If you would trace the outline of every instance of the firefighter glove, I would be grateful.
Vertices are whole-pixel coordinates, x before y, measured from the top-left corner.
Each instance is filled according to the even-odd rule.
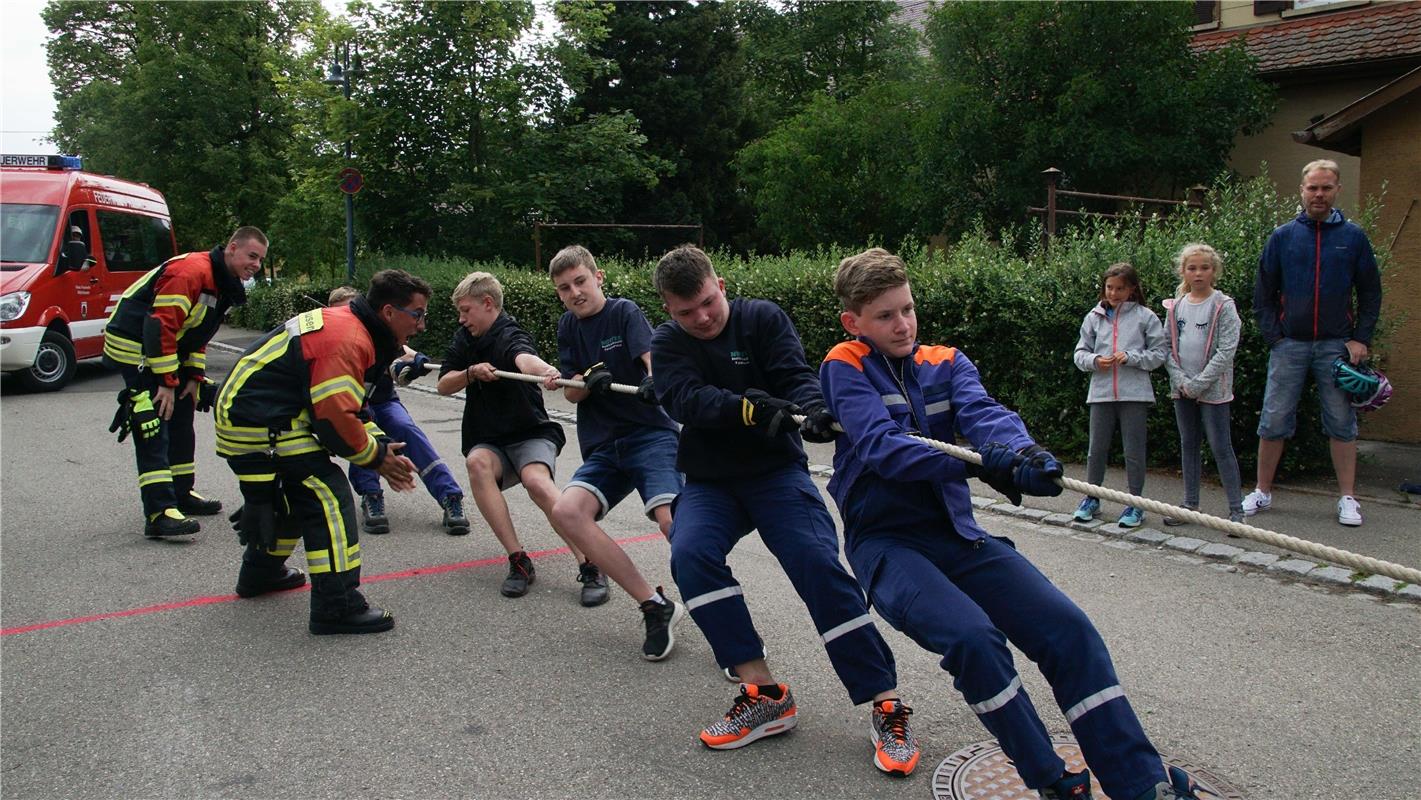
[[[636,394],[636,398],[643,403],[654,406],[658,405],[658,401],[656,396],[653,376],[647,375],[640,383],[637,388]]]
[[[108,430],[112,433],[117,433],[117,441],[122,442],[127,438],[130,432],[129,389],[121,389],[117,397],[118,407]]]
[[[835,420],[825,406],[817,406],[806,411],[804,419],[800,426],[801,437],[806,441],[817,443],[827,443],[833,441],[841,432],[835,426]]]
[[[413,358],[397,360],[391,367],[392,374],[399,386],[406,386],[413,381],[427,374],[432,370],[428,367],[429,357],[421,353],[417,353]]]
[[[204,377],[199,381],[195,410],[199,412],[211,412],[223,384]]]
[[[131,428],[137,438],[144,440],[151,439],[159,435],[161,427],[161,420],[153,404],[150,392],[141,390],[130,393],[131,404],[130,421]]]
[[[1015,480],[1015,474],[1018,466],[1024,462],[1025,458],[1003,443],[990,443],[977,450],[982,459],[980,466],[967,461],[967,472],[969,476],[978,477],[996,491],[1006,496],[1013,505],[1021,505],[1022,494]]]
[[[766,436],[771,437],[797,430],[791,415],[800,413],[800,409],[794,402],[774,397],[759,389],[747,389],[742,397],[742,421],[745,426],[761,430]]]
[[[582,374],[582,380],[587,391],[593,396],[604,396],[611,391],[613,380],[612,375],[603,362],[599,362],[586,368]]]

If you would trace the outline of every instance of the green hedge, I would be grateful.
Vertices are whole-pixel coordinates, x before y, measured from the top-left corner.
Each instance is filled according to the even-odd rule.
[[[996,242],[979,230],[942,253],[909,244],[901,250],[912,277],[922,342],[953,344],[968,354],[981,371],[985,385],[1003,403],[1019,411],[1036,438],[1066,459],[1084,460],[1088,440],[1087,375],[1074,368],[1072,355],[1082,317],[1097,300],[1099,275],[1114,261],[1130,261],[1142,274],[1150,307],[1163,317],[1160,301],[1174,291],[1173,256],[1184,243],[1198,240],[1215,246],[1226,262],[1220,288],[1235,298],[1245,326],[1235,370],[1234,443],[1248,476],[1256,453],[1256,427],[1268,357],[1251,315],[1252,281],[1263,243],[1273,228],[1296,212],[1292,199],[1279,198],[1265,178],[1247,182],[1221,181],[1212,189],[1209,209],[1131,226],[1085,225],[1057,237],[1048,249],[1038,243],[1039,232],[1023,232],[1019,241]],[[830,286],[837,260],[859,249],[834,247],[811,253],[741,259],[712,254],[731,295],[772,299],[787,310],[799,331],[812,364],[844,337]],[[366,260],[361,277],[385,268],[403,268],[428,279],[435,290],[426,330],[411,345],[440,358],[457,327],[456,314],[447,299],[460,278],[478,268],[496,273],[505,286],[505,306],[533,334],[545,359],[556,359],[556,322],[563,310],[546,275],[504,265],[386,256]],[[256,291],[236,324],[265,329],[312,305],[302,295],[323,299],[331,286],[280,284]],[[640,303],[655,326],[667,318],[651,288],[652,262],[603,262],[607,293]],[[1149,458],[1151,465],[1178,468],[1178,439],[1164,369],[1154,373],[1158,401],[1149,420]],[[1300,411],[1299,436],[1286,453],[1284,471],[1313,471],[1329,468],[1326,440],[1318,433],[1316,400],[1310,390]]]

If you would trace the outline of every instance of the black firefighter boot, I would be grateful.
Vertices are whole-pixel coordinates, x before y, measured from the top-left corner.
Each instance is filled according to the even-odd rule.
[[[309,624],[309,632],[316,635],[377,633],[394,628],[394,620],[391,613],[378,607],[369,605],[359,590],[359,567],[345,572],[316,574],[312,576],[311,614]]]
[[[253,546],[247,546],[235,590],[238,597],[251,598],[274,592],[298,588],[306,584],[306,577],[301,570],[287,566],[284,558],[271,555]]]

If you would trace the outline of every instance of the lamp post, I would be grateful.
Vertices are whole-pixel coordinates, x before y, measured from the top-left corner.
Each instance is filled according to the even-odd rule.
[[[365,74],[358,51],[353,53],[349,42],[345,42],[337,49],[336,58],[330,65],[328,73],[323,82],[328,85],[341,86],[346,100],[350,100],[352,79],[361,77]],[[345,191],[346,250],[347,282],[353,285],[355,278],[355,242],[353,224],[353,191]],[[352,142],[348,135],[345,144],[345,160],[348,165],[352,158]]]

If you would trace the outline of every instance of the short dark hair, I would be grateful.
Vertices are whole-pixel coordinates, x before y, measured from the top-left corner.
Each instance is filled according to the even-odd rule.
[[[716,276],[712,264],[707,254],[695,245],[684,244],[665,254],[659,261],[655,269],[653,280],[655,291],[664,298],[669,294],[681,298],[695,297],[707,278]]]
[[[1099,300],[1105,300],[1105,284],[1108,279],[1114,277],[1120,278],[1130,290],[1127,301],[1133,301],[1141,305],[1145,305],[1145,296],[1141,280],[1136,269],[1130,263],[1121,261],[1113,264],[1101,275],[1100,283]]]
[[[265,234],[258,228],[254,226],[240,226],[232,235],[229,239],[228,244],[236,242],[252,240],[259,242],[262,246],[269,246],[269,242]]]
[[[552,279],[556,279],[563,273],[579,266],[584,266],[591,272],[595,273],[597,269],[596,261],[588,249],[581,245],[575,244],[566,247],[559,251],[550,262],[549,274]]]
[[[431,287],[426,281],[403,270],[387,269],[376,273],[371,279],[366,295],[367,302],[377,312],[386,305],[407,306],[416,294],[431,297]]]

